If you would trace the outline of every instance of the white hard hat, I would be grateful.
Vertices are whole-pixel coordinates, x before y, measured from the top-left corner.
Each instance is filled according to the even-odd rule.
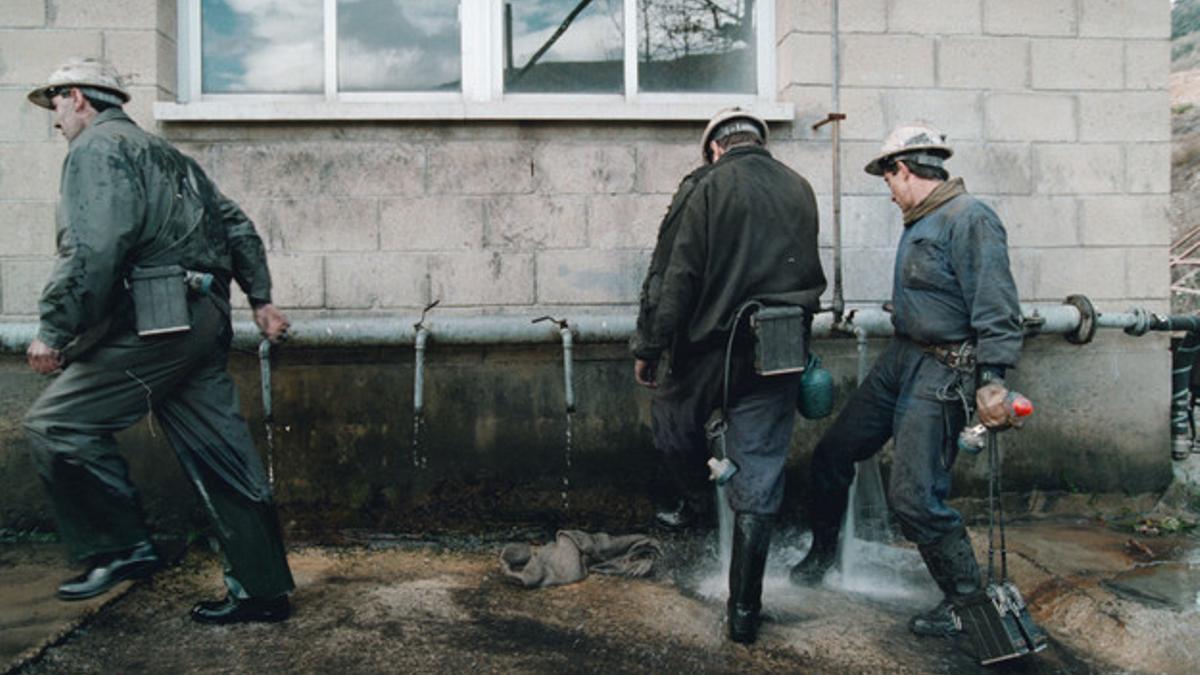
[[[709,145],[711,141],[718,140],[733,133],[748,132],[757,134],[765,145],[768,137],[768,126],[766,122],[756,115],[739,107],[733,107],[721,110],[710,120],[702,135],[702,156],[705,163],[712,163],[711,152]]]
[[[121,105],[129,101],[131,97],[124,88],[122,80],[115,70],[108,62],[90,57],[75,57],[69,59],[48,77],[46,84],[35,89],[28,94],[28,99],[34,104],[47,109],[52,109],[50,90],[60,87],[78,87],[98,90],[102,96],[106,94],[113,97],[112,103]]]
[[[893,129],[883,142],[879,155],[869,162],[864,169],[867,173],[881,177],[884,172],[884,166],[887,160],[903,155],[902,159],[918,164],[941,168],[944,160],[953,155],[953,150],[946,142],[946,135],[930,125],[923,123],[909,123],[900,125]]]

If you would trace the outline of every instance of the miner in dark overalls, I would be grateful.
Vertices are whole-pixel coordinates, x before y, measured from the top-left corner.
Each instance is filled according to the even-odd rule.
[[[981,593],[980,571],[960,514],[946,504],[957,447],[956,440],[973,407],[986,426],[1000,429],[1011,423],[1004,375],[1017,364],[1023,338],[1017,292],[1010,270],[1004,226],[992,209],[967,193],[962,179],[950,180],[943,163],[953,154],[942,133],[924,124],[898,126],[886,139],[880,155],[866,165],[866,172],[884,178],[903,217],[904,228],[895,259],[892,305],[894,338],[816,447],[812,460],[811,510],[814,541],[809,554],[791,571],[794,582],[817,584],[836,560],[839,533],[856,464],[878,452],[888,439],[894,439],[895,452],[889,484],[890,504],[905,536],[917,545],[928,569],[945,596],[939,606],[910,620],[912,632],[925,635],[952,635],[962,629],[955,610]]]
[[[633,348],[636,382],[655,389],[651,412],[655,446],[676,471],[703,475],[708,453],[705,424],[722,403],[725,373],[728,369],[729,399],[725,448],[739,469],[729,484],[729,503],[736,515],[728,602],[730,638],[740,643],[756,640],[764,570],[773,517],[782,506],[784,465],[788,452],[799,390],[799,375],[758,376],[754,371],[752,343],[744,321],[737,323],[738,310],[750,300],[815,309],[826,284],[819,259],[817,204],[810,184],[802,177],[772,157],[765,147],[768,130],[764,121],[747,112],[733,108],[715,115],[701,137],[705,166],[684,179],[663,222],[644,287]],[[669,365],[658,382],[659,362],[668,351]],[[732,331],[735,339],[728,365],[725,352]]]
[[[267,477],[239,408],[238,396],[226,366],[231,341],[230,284],[234,279],[249,297],[255,322],[266,338],[277,342],[289,327],[286,317],[271,303],[271,285],[263,244],[244,212],[220,193],[196,163],[162,139],[141,130],[121,109],[130,98],[110,64],[93,59],[72,59],[50,76],[47,84],[29,93],[30,102],[53,111],[55,123],[70,144],[62,170],[57,221],[57,261],[41,296],[39,329],[26,354],[36,373],[60,373],[30,409],[23,423],[31,440],[35,464],[51,498],[61,538],[87,571],[57,588],[60,599],[75,600],[97,596],[122,580],[147,576],[160,565],[126,466],[113,437],[149,413],[163,430],[213,522],[226,562],[227,598],[196,605],[191,618],[201,622],[279,621],[288,618],[293,584]],[[136,309],[127,286],[134,277],[165,282],[184,322],[157,330],[146,329],[144,320],[167,308],[140,304]],[[187,275],[199,282],[187,292]]]

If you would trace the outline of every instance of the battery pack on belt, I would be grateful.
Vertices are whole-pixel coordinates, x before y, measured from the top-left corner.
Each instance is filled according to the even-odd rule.
[[[176,334],[190,331],[191,325],[188,295],[187,271],[178,264],[153,267],[136,267],[129,273],[128,282],[134,305],[136,331],[139,336],[146,337]]]

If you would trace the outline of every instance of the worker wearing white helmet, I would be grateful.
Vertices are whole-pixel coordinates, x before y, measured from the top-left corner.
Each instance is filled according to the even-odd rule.
[[[918,546],[930,572],[946,597],[937,607],[910,620],[910,629],[917,634],[950,636],[962,630],[958,610],[982,596],[980,572],[960,514],[947,504],[957,436],[975,407],[982,423],[997,430],[1014,422],[1004,401],[1008,391],[1003,378],[1017,363],[1023,339],[1017,291],[1010,271],[1005,229],[993,210],[966,192],[962,178],[950,179],[945,163],[953,154],[944,134],[926,123],[904,124],[893,130],[864,171],[883,178],[902,213],[904,230],[896,254],[891,305],[895,337],[813,451],[810,513],[815,541],[808,555],[792,571],[792,580],[802,585],[818,584],[837,557],[839,532],[856,463],[875,455],[890,438],[896,444],[889,488],[890,502],[904,535]]]

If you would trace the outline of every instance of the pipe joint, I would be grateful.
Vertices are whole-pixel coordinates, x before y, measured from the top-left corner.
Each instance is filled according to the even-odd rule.
[[[1150,330],[1151,324],[1151,314],[1141,307],[1132,307],[1129,311],[1133,318],[1132,322],[1124,328],[1124,332],[1128,335],[1138,337],[1145,335]]]

